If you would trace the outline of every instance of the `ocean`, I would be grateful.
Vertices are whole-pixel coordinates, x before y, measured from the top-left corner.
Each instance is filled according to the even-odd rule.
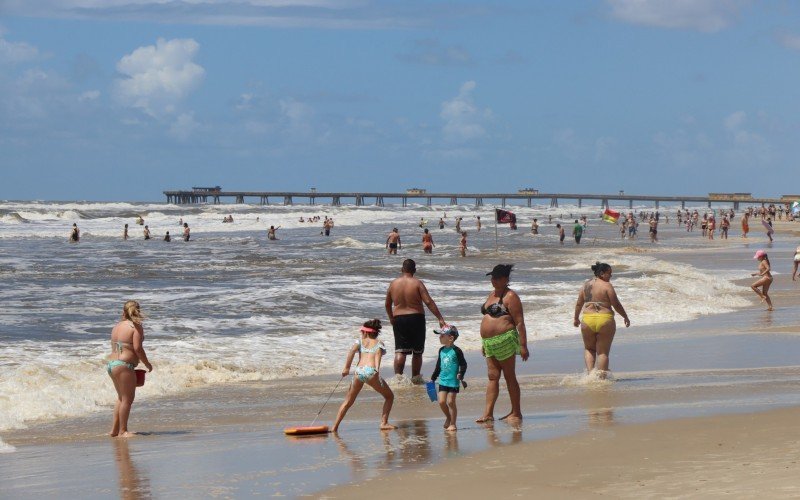
[[[501,224],[495,233],[492,207],[456,206],[347,206],[169,205],[161,203],[31,202],[2,201],[0,213],[0,432],[101,411],[108,412],[114,396],[102,361],[109,351],[109,335],[127,299],[139,300],[145,316],[146,349],[155,369],[141,393],[149,398],[179,394],[202,387],[339,373],[346,351],[363,321],[375,317],[385,321],[384,301],[387,284],[399,274],[403,258],[415,258],[419,273],[447,321],[460,327],[459,346],[468,351],[479,351],[480,306],[491,289],[486,273],[497,263],[515,263],[511,286],[521,295],[530,341],[580,336],[571,321],[580,284],[591,276],[590,266],[596,261],[606,261],[614,267],[613,285],[636,326],[677,322],[738,309],[751,303],[744,289],[732,281],[749,275],[738,262],[714,263],[714,272],[658,255],[707,248],[709,242],[675,224],[675,208],[663,208],[659,245],[650,244],[644,223],[636,241],[621,240],[617,226],[601,222],[599,207],[505,207],[518,215],[518,231]],[[588,215],[588,230],[579,246],[570,237],[574,217]],[[399,228],[403,246],[397,256],[386,255],[386,236],[393,227]],[[420,220],[426,221],[436,244],[432,256],[422,253]],[[459,257],[459,234],[454,230],[456,217],[463,217],[462,228],[468,232],[467,258]],[[329,238],[321,234],[321,222],[298,222],[315,215],[332,217],[336,223]],[[73,222],[81,229],[81,242],[72,245],[67,239]],[[436,338],[428,336],[425,366],[436,354]],[[154,237],[146,242],[135,217],[142,216]],[[564,247],[559,244],[555,224],[564,223],[568,235]],[[191,225],[192,239],[184,243],[179,219]],[[270,225],[279,226],[276,241],[268,241],[265,234]],[[537,216],[541,235],[531,236],[530,221]],[[382,336],[392,352],[391,328],[387,323]],[[123,242],[122,231],[127,222],[131,239]],[[440,231],[437,221],[446,214],[446,227]],[[476,215],[484,222],[480,232],[476,231]],[[168,230],[174,241],[161,241]],[[14,450],[0,441],[0,451]],[[230,213],[234,223],[221,222]],[[437,326],[429,313],[429,328]]]

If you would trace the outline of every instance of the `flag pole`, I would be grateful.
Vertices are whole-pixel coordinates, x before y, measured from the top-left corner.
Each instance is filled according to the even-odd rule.
[[[494,215],[495,237],[495,244],[496,242],[495,249],[496,253],[498,253],[499,252],[498,247],[498,213],[496,206],[494,209]]]

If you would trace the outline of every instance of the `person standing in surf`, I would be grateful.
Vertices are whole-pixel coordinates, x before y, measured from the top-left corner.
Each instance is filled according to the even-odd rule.
[[[415,277],[416,269],[415,261],[407,258],[402,265],[402,275],[391,282],[387,290],[385,301],[385,310],[393,328],[395,343],[394,372],[399,376],[403,376],[407,354],[412,354],[412,383],[425,383],[421,375],[422,357],[425,347],[425,315],[423,305],[427,307],[439,321],[439,326],[443,327],[446,323],[436,304],[428,292],[423,282]]]
[[[79,242],[80,236],[80,231],[76,223],[73,223],[72,229],[70,235],[69,240],[71,243],[75,243]]]
[[[594,277],[585,282],[576,301],[573,325],[580,328],[585,347],[584,354],[587,374],[596,371],[600,379],[606,379],[609,368],[609,361],[611,345],[616,331],[616,324],[614,318],[614,309],[623,317],[626,328],[630,326],[630,321],[611,284],[612,268],[607,264],[598,262],[591,267]]]
[[[422,237],[422,241],[423,249],[424,253],[431,254],[434,246],[433,240],[428,228],[424,228],[424,233]]]
[[[500,420],[507,418],[516,421],[522,420],[521,405],[521,394],[515,371],[516,356],[520,355],[523,362],[528,360],[527,334],[521,300],[515,291],[508,287],[513,264],[498,264],[486,275],[491,277],[492,291],[480,308],[483,315],[480,327],[482,353],[486,359],[488,382],[486,392],[486,401],[484,413],[476,422],[486,423],[494,420],[494,407],[499,395],[499,382],[501,374],[505,379],[511,403],[511,411]]]
[[[106,370],[113,382],[117,395],[114,411],[110,436],[126,438],[136,434],[128,431],[128,423],[131,407],[134,400],[137,383],[135,368],[141,361],[151,373],[154,368],[149,361],[143,347],[144,336],[143,319],[138,301],[128,300],[123,306],[122,317],[112,330],[111,335],[111,353],[107,359]]]

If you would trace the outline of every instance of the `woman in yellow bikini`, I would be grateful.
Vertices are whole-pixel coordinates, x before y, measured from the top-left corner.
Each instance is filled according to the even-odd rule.
[[[623,319],[626,327],[630,327],[630,321],[611,284],[612,269],[610,265],[598,262],[591,267],[595,277],[586,281],[580,292],[576,303],[573,323],[575,327],[580,326],[585,348],[584,355],[587,372],[591,372],[596,369],[601,379],[605,379],[609,368],[609,360],[610,350],[616,330],[613,310],[617,311]],[[580,319],[581,311],[584,315]]]
[[[520,398],[520,389],[515,372],[515,361],[518,354],[524,362],[528,359],[527,335],[521,301],[517,293],[509,288],[510,273],[514,265],[506,264],[498,264],[490,273],[493,290],[481,306],[480,310],[483,317],[480,327],[480,333],[482,340],[482,352],[486,359],[488,380],[486,392],[486,404],[484,414],[475,421],[481,423],[494,421],[493,410],[499,394],[499,382],[501,374],[505,379],[511,403],[511,412],[500,419],[507,418],[518,421],[522,418]]]

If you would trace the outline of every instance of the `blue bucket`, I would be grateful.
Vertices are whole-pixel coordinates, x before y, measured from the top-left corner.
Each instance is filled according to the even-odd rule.
[[[430,381],[426,383],[426,390],[429,397],[432,402],[438,401],[437,400],[437,393],[436,386],[435,382],[431,381]]]

